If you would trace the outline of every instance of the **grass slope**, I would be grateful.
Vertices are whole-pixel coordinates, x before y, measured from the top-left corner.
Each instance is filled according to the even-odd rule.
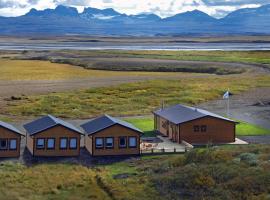
[[[98,88],[64,93],[54,93],[46,95],[32,96],[26,97],[22,95],[22,100],[17,100],[11,101],[7,107],[3,108],[2,112],[21,116],[34,116],[47,114],[51,114],[62,117],[73,118],[80,118],[97,116],[103,113],[114,115],[146,115],[151,113],[155,109],[160,106],[163,99],[167,105],[182,103],[192,105],[214,99],[220,98],[224,92],[229,88],[232,93],[237,94],[255,87],[270,87],[270,79],[268,75],[262,76],[251,75],[235,76],[232,75],[219,77],[215,76],[195,78],[185,78],[178,80],[155,80],[143,82],[123,84],[118,86]]]
[[[41,164],[29,167],[19,164],[5,162],[0,164],[0,200],[24,199],[31,200],[60,199],[84,200],[89,199],[104,200],[108,199],[115,200],[149,200],[153,199],[160,200],[206,199],[210,200],[249,199],[265,199],[269,198],[270,186],[270,164],[269,159],[270,147],[266,145],[247,145],[241,146],[195,149],[185,154],[175,155],[149,156],[143,156],[140,158],[133,158],[111,164],[96,165],[92,167],[86,167],[78,165],[68,164]]]

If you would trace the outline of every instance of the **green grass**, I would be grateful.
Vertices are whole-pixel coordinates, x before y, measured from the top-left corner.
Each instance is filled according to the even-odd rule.
[[[248,135],[252,136],[255,135],[253,136],[260,135],[267,135],[269,134],[270,136],[270,130],[263,128],[259,126],[244,122],[240,122],[236,127],[236,132],[237,136],[250,136]]]
[[[245,136],[266,135],[270,135],[270,130],[266,129],[256,125],[241,121],[236,127],[236,135],[239,136]],[[125,120],[131,123],[135,126],[141,129],[144,133],[144,137],[151,137],[155,136],[154,132],[153,131],[154,123],[152,118],[134,118]]]
[[[132,158],[110,164],[95,165],[88,167],[82,166],[78,164],[39,164],[29,167],[18,163],[4,162],[0,162],[0,200],[13,200],[17,199],[26,200],[48,200],[52,199],[83,200],[142,200],[150,200],[154,199],[159,200],[206,199],[211,200],[222,199],[220,200],[235,199],[265,199],[269,198],[270,185],[270,166],[269,159],[270,149],[269,145],[246,145],[242,146],[205,148],[195,149],[185,154],[175,155],[142,156],[141,158]]]
[[[13,115],[24,116],[38,116],[48,114],[52,114],[60,117],[69,118],[86,118],[100,115],[105,113],[117,116],[148,115],[154,110],[160,107],[162,101],[165,101],[166,106],[179,103],[193,105],[222,97],[225,91],[229,88],[233,94],[238,94],[256,87],[270,87],[270,77],[266,75],[261,75],[225,76],[219,77],[214,75],[209,77],[191,78],[189,77],[178,80],[155,80],[142,82],[123,84],[117,86],[97,88],[61,93],[52,93],[47,95],[29,96],[28,97],[22,96],[22,100],[18,100],[10,101],[7,106],[2,109],[3,114],[9,113]]]
[[[154,130],[153,132],[154,123],[152,118],[133,118],[129,119],[126,119],[124,120],[132,124],[136,127],[143,131],[144,133],[143,137],[154,137],[155,135]]]

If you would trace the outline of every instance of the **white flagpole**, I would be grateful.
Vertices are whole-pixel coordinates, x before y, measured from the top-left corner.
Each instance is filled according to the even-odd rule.
[[[229,92],[227,100],[227,117],[229,117],[230,113],[229,111],[230,107],[230,93],[228,88],[228,94]]]

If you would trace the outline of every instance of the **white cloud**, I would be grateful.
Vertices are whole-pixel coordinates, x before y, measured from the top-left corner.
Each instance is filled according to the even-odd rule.
[[[0,0],[0,15],[5,16],[18,16],[24,14],[32,8],[40,10],[48,8],[54,8],[58,5],[74,6],[80,11],[82,11],[84,7],[93,7],[102,9],[107,8],[113,8],[117,11],[122,13],[131,14],[136,14],[144,12],[151,12],[156,14],[162,17],[166,17],[171,16],[178,13],[189,11],[196,9],[200,10],[210,15],[217,17],[222,17],[228,13],[240,8],[253,7],[257,7],[263,4],[270,3],[270,0]]]

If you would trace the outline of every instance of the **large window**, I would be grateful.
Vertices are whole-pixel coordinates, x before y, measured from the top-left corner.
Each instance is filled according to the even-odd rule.
[[[0,150],[7,150],[8,148],[8,143],[7,139],[0,139]]]
[[[114,147],[114,143],[113,139],[114,141],[113,137],[107,137],[109,138],[105,138],[106,149],[107,148],[113,148]]]
[[[71,138],[69,142],[69,148],[72,149],[77,149],[77,138]]]
[[[39,149],[44,149],[45,147],[45,139],[41,138],[38,138],[36,141],[36,148]]]
[[[102,149],[104,146],[103,142],[103,138],[95,138],[95,145],[96,149]]]
[[[126,137],[119,137],[119,148],[126,148],[127,146]]]
[[[68,139],[66,138],[60,138],[60,149],[67,149],[68,141]]]
[[[137,146],[137,141],[136,137],[129,137],[129,147],[132,148],[136,148]]]
[[[47,149],[54,149],[55,147],[55,139],[54,138],[50,138],[48,139],[47,140]]]
[[[12,150],[17,150],[17,139],[10,139],[9,142],[9,149]]]

